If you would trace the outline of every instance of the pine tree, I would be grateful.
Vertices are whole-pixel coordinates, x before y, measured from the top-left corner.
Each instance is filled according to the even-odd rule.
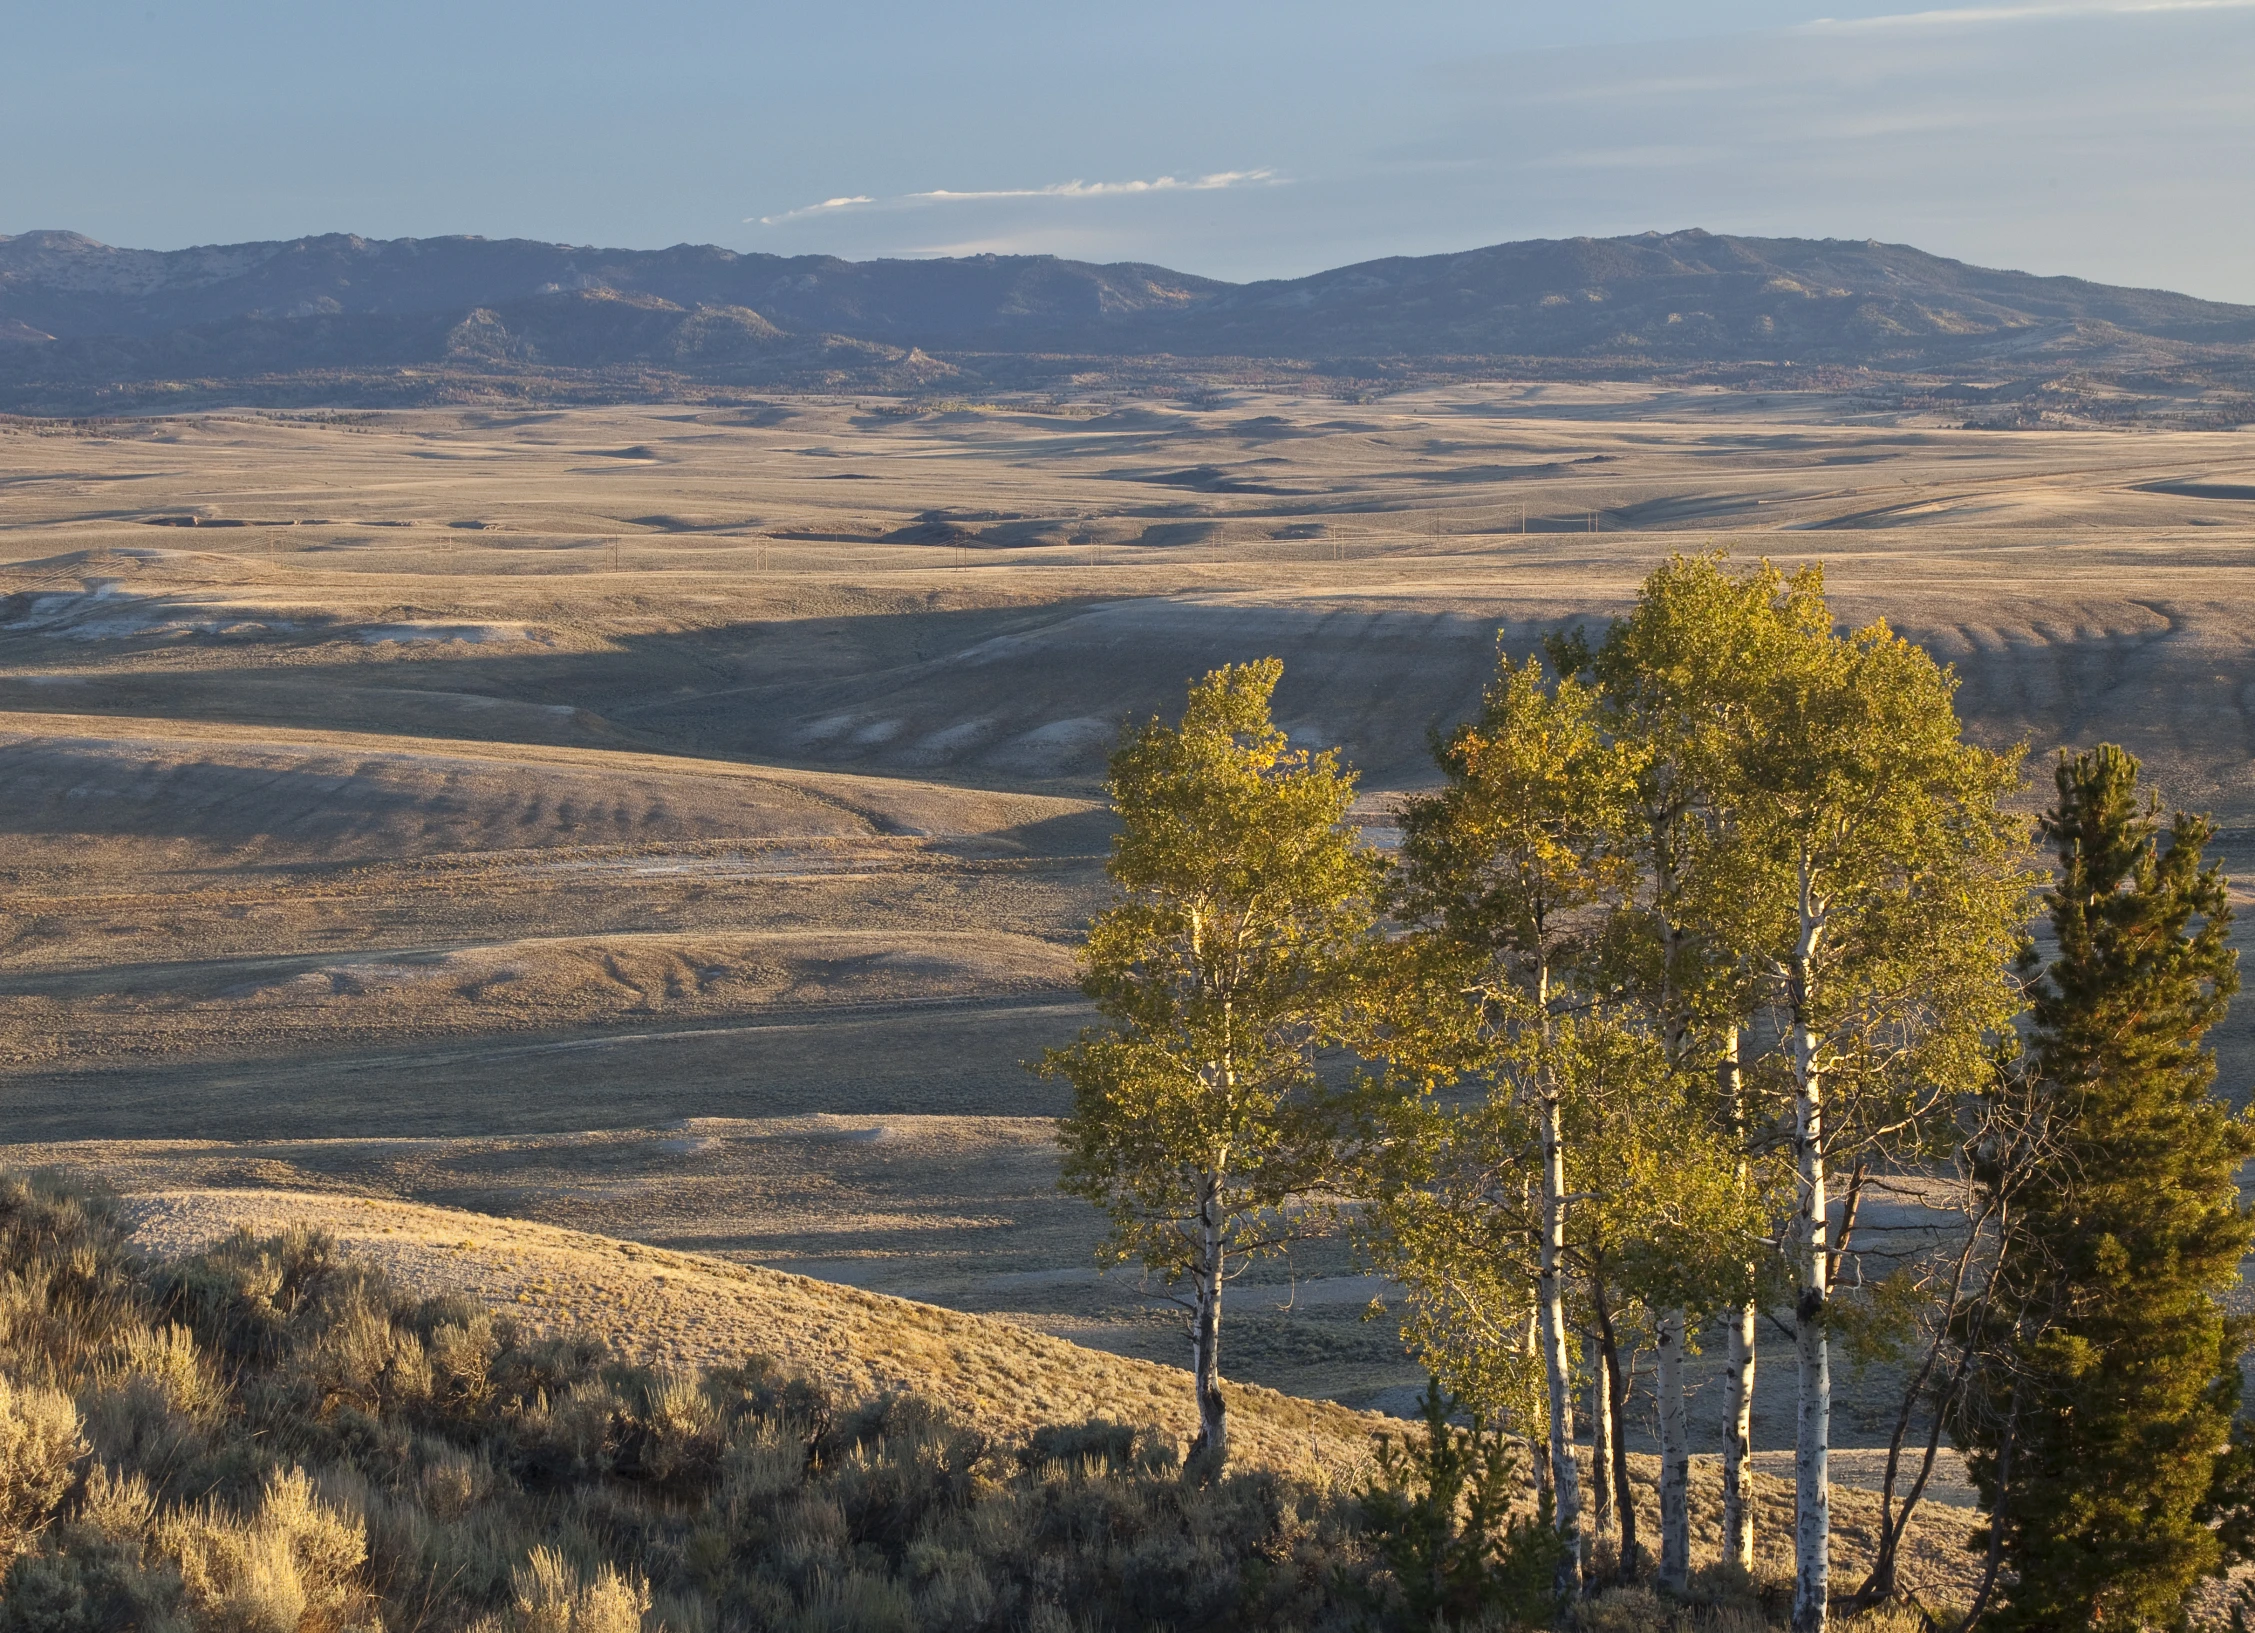
[[[2040,971],[2028,955],[2034,1013],[2023,1066],[2008,1087],[2041,1130],[2033,1163],[1993,1166],[1979,1178],[2013,1204],[2016,1251],[2001,1264],[1975,1334],[1983,1364],[1953,1424],[1989,1518],[1996,1621],[2007,1628],[2127,1627],[2178,1623],[2194,1585],[2224,1565],[2225,1542],[2205,1521],[2238,1401],[2244,1329],[2219,1307],[2255,1234],[2233,1182],[2255,1136],[2212,1092],[2216,1064],[2203,1042],[2237,988],[2235,957],[2224,940],[2231,917],[2220,867],[2202,862],[2213,825],[2179,812],[2164,830],[2155,803],[2137,800],[2137,760],[2113,745],[2060,759],[2057,806],[2041,823],[2058,854],[2058,881],[2047,899],[2058,950]]]

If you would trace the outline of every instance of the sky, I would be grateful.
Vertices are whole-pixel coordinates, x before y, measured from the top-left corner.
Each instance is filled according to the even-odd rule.
[[[1141,261],[1238,281],[1519,239],[1674,230],[1893,240],[1978,263],[2255,302],[2255,0],[2026,0],[1912,11],[1900,0],[1277,0],[950,0],[638,0],[638,4],[459,0],[13,1],[0,92],[0,233],[64,227],[116,244],[157,249],[344,230],[378,238],[466,233],[634,248],[704,241],[743,250],[865,258],[997,252]]]

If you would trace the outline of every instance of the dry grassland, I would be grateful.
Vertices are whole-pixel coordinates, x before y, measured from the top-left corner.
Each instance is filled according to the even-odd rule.
[[[464,1291],[486,1300],[537,1334],[596,1334],[631,1359],[673,1370],[736,1363],[755,1353],[854,1396],[907,1391],[938,1399],[1010,1442],[1044,1424],[1099,1419],[1160,1427],[1185,1446],[1196,1426],[1179,1370],[1085,1349],[1001,1321],[778,1272],[490,1215],[299,1191],[199,1189],[149,1192],[129,1204],[138,1245],[160,1256],[196,1251],[243,1227],[263,1232],[303,1223],[329,1230],[349,1252],[373,1260],[409,1292]],[[1242,1461],[1331,1482],[1354,1482],[1369,1469],[1373,1435],[1403,1430],[1399,1422],[1255,1387],[1229,1384],[1233,1442]],[[1933,1604],[1961,1602],[1975,1573],[1958,1510],[1937,1507],[1905,1539],[1904,1584]],[[1759,1570],[1772,1579],[1790,1576],[1792,1486],[1787,1478],[1757,1477]],[[1836,1495],[1834,1568],[1852,1586],[1867,1566],[1877,1526],[1876,1502],[1865,1492],[1842,1488]],[[1695,1551],[1706,1558],[1720,1553],[1720,1474],[1712,1458],[1694,1465]],[[1657,1523],[1656,1461],[1639,1454],[1631,1475],[1647,1537]]]
[[[1173,1360],[1180,1338],[1128,1285],[1088,1274],[1095,1221],[1048,1189],[1057,1092],[1018,1066],[1083,1023],[1071,949],[1102,888],[1101,760],[1122,718],[1172,706],[1186,678],[1224,659],[1283,656],[1280,717],[1301,741],[1339,744],[1367,773],[1369,818],[1426,777],[1425,736],[1474,702],[1495,647],[1618,610],[1665,552],[1715,544],[1825,565],[1845,617],[1886,616],[1959,666],[1971,728],[1991,743],[2128,743],[2171,798],[2218,812],[2235,865],[2255,820],[2254,436],[1962,432],[1887,420],[1842,424],[1843,404],[1809,396],[1498,385],[1351,404],[1293,397],[919,412],[811,399],[712,409],[209,416],[131,424],[0,428],[0,1120],[11,1161],[63,1155],[138,1191],[306,1189],[465,1207],[898,1292],[1138,1358]],[[1370,1290],[1336,1251],[1241,1299],[1232,1352],[1242,1375],[1296,1394],[1400,1406],[1413,1376],[1381,1325],[1354,1320]],[[2255,1065],[2243,1026],[2225,1040],[2228,1087]]]
[[[807,1277],[984,1316],[1100,1350],[1173,1367],[1187,1350],[1179,1311],[1130,1269],[1099,1274],[1092,1262],[1102,1223],[1089,1208],[1057,1194],[1053,1128],[1048,1118],[812,1115],[761,1119],[688,1118],[664,1126],[486,1137],[217,1141],[79,1141],[0,1146],[0,1165],[60,1164],[91,1172],[127,1194],[269,1190],[340,1199],[377,1198],[504,1216]],[[1232,1290],[1226,1343],[1230,1376],[1294,1394],[1409,1415],[1424,1377],[1403,1353],[1391,1321],[1366,1318],[1370,1302],[1393,1294],[1335,1242],[1253,1266]],[[1836,1382],[1836,1478],[1854,1486],[1874,1483],[1897,1399],[1892,1370],[1862,1371],[1841,1359]],[[1783,1469],[1793,1434],[1793,1371],[1781,1358],[1758,1375],[1755,1442]],[[1695,1394],[1694,1434],[1719,1438],[1724,1394],[1718,1383]],[[1935,1493],[1946,1501],[1970,1501],[1951,1457]],[[1879,1228],[1905,1222],[1901,1208],[1867,1200],[1866,1219]]]

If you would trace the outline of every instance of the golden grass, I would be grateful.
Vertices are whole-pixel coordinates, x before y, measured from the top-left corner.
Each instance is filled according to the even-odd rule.
[[[431,1207],[280,1190],[181,1190],[126,1198],[137,1244],[162,1256],[192,1251],[243,1227],[318,1226],[415,1293],[459,1292],[483,1300],[538,1334],[592,1333],[629,1359],[673,1369],[734,1363],[756,1353],[851,1396],[898,1390],[937,1399],[1008,1441],[1046,1424],[1101,1418],[1159,1427],[1185,1444],[1196,1427],[1187,1372],[1086,1348],[1005,1322],[760,1268],[542,1225]],[[1408,1432],[1402,1421],[1229,1383],[1234,1451],[1240,1462],[1330,1481],[1354,1481],[1368,1469],[1373,1434]],[[1928,1505],[1911,1535],[1903,1563],[1904,1582],[1937,1606],[1963,1600],[1973,1575],[1973,1557],[1965,1550],[1967,1511]],[[1835,1486],[1835,1574],[1844,1592],[1861,1578],[1877,1528],[1877,1500],[1868,1492]],[[1758,1475],[1758,1575],[1789,1576],[1793,1494],[1790,1482]],[[1712,1458],[1694,1462],[1695,1557],[1711,1558],[1719,1545],[1720,1473]],[[1647,1541],[1657,1534],[1656,1462],[1638,1454],[1631,1468]]]
[[[629,1360],[671,1368],[708,1367],[765,1353],[787,1371],[822,1380],[848,1396],[910,1391],[942,1401],[1006,1437],[1021,1437],[1042,1424],[1100,1418],[1162,1427],[1187,1441],[1196,1426],[1184,1372],[1088,1349],[1002,1321],[751,1266],[521,1221],[421,1206],[289,1191],[177,1191],[128,1197],[137,1242],[160,1255],[192,1251],[245,1226],[259,1231],[303,1222],[331,1231],[350,1252],[365,1255],[412,1292],[459,1291],[488,1302],[535,1332],[596,1334]],[[1351,1470],[1360,1466],[1378,1418],[1336,1406],[1231,1384],[1240,1454],[1253,1465]]]

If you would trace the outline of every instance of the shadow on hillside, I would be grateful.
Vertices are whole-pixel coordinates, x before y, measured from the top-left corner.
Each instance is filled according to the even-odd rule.
[[[1604,586],[1577,600],[1513,593],[1501,583],[1487,609],[1397,603],[1367,594],[1331,601],[1315,590],[1288,602],[1245,589],[1109,599],[1077,597],[1029,607],[913,610],[753,621],[707,630],[622,636],[603,652],[563,652],[529,646],[418,648],[411,659],[379,649],[276,670],[254,649],[210,641],[211,667],[108,675],[119,648],[23,637],[0,641],[0,661],[48,670],[63,683],[10,689],[17,707],[163,715],[482,741],[522,741],[532,719],[563,721],[581,743],[1008,789],[1092,793],[1123,722],[1179,709],[1186,682],[1218,664],[1275,655],[1286,661],[1276,714],[1299,746],[1339,747],[1377,791],[1430,783],[1429,734],[1470,714],[1493,667],[1499,621],[1509,653],[1531,652],[1550,629],[1599,622],[1623,609]],[[2003,629],[1900,617],[1897,627],[1957,665],[1961,708],[1976,738],[2001,746],[2025,738],[2040,757],[2057,744],[2119,741],[2141,755],[2167,795],[2235,822],[2255,816],[2255,729],[2241,695],[2255,675],[2255,643],[2218,613],[2152,608],[2151,627],[2095,628],[2081,618]],[[464,707],[464,699],[527,705],[528,709]]]
[[[64,677],[16,703],[84,713],[153,715],[359,732],[387,731],[467,741],[521,741],[512,721],[462,709],[463,696],[580,712],[587,743],[999,788],[1091,792],[1123,722],[1178,710],[1188,681],[1217,665],[1275,655],[1286,660],[1276,715],[1300,746],[1341,746],[1375,787],[1428,780],[1427,734],[1469,713],[1493,664],[1494,621],[1447,612],[1291,607],[1172,597],[1065,601],[1028,609],[940,610],[752,622],[704,631],[625,636],[600,653],[466,645],[406,662],[379,650],[275,671],[238,644],[208,643],[218,664],[156,676],[103,673],[117,646],[97,654],[55,642],[10,641],[0,655]],[[1528,646],[1557,616],[1528,624],[1513,646]]]

